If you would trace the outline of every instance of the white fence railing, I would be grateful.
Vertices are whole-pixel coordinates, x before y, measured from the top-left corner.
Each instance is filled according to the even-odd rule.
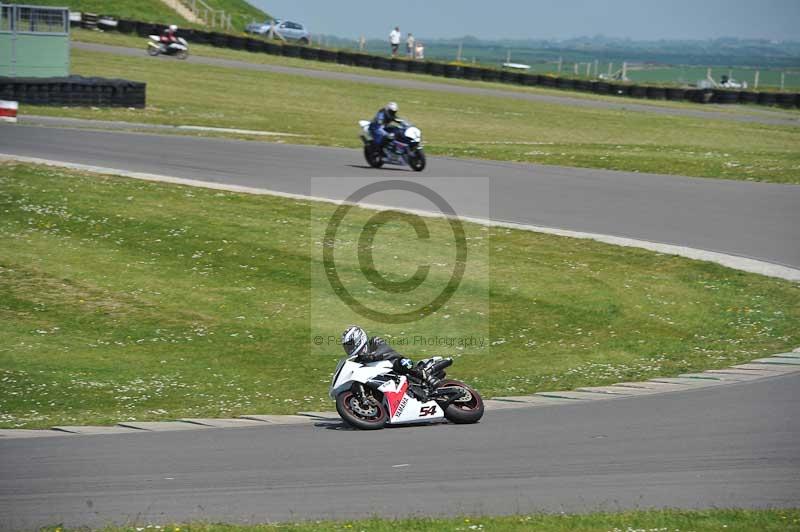
[[[232,30],[231,15],[220,9],[216,9],[208,5],[202,0],[181,0],[183,4],[187,6],[197,17],[203,20],[206,25],[212,28],[219,28],[226,31]]]

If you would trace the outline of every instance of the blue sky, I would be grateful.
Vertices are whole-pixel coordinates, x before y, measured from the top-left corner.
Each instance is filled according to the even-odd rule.
[[[349,37],[365,36],[384,38],[394,25],[399,25],[403,33],[410,31],[420,36],[445,38],[473,35],[483,38],[541,38],[554,39],[598,34],[636,39],[686,38],[699,39],[729,36],[764,38],[775,40],[800,40],[800,0],[494,0],[490,2],[473,0],[372,0],[247,0],[276,17],[304,22],[312,32]]]

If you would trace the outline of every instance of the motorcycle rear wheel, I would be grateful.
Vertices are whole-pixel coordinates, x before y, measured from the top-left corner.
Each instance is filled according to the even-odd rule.
[[[481,396],[473,389],[460,381],[448,380],[441,383],[437,388],[448,387],[458,387],[464,389],[469,393],[468,397],[457,400],[446,407],[444,413],[445,417],[451,422],[457,424],[469,424],[478,422],[482,417],[484,413],[484,405]]]
[[[372,396],[369,396],[370,404],[366,407],[360,403],[358,399],[353,392],[348,390],[339,394],[336,398],[336,409],[342,419],[348,424],[356,428],[363,430],[377,430],[383,428],[388,420],[388,413],[381,401]]]
[[[379,150],[370,145],[364,145],[364,155],[367,162],[371,167],[376,168],[381,168],[384,163],[382,156]]]
[[[408,158],[409,164],[411,168],[415,171],[420,172],[425,169],[426,163],[426,158],[424,152],[420,150],[411,153]]]
[[[181,50],[177,52],[176,53],[177,58],[183,60],[187,58],[188,56],[188,51],[184,50]]]

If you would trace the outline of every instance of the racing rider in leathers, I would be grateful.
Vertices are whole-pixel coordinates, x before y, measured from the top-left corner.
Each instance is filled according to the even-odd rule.
[[[410,375],[426,385],[430,390],[434,390],[440,381],[427,373],[424,369],[416,367],[411,359],[402,356],[380,337],[369,338],[365,331],[357,326],[351,326],[343,332],[341,340],[343,347],[348,356],[356,356],[356,362],[367,363],[385,360],[392,362],[394,370],[399,374]]]

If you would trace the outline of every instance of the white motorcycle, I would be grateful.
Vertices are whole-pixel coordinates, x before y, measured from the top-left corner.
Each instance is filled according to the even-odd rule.
[[[407,374],[399,374],[395,371],[393,362],[388,360],[365,363],[359,362],[355,356],[340,360],[333,376],[329,394],[335,400],[338,413],[345,422],[357,428],[367,430],[380,429],[387,425],[440,421],[446,418],[450,422],[459,424],[474,423],[480,420],[484,412],[483,402],[478,392],[460,381],[445,379],[445,369],[454,363],[451,358],[434,357],[420,361],[413,372]],[[438,383],[433,390],[416,376],[423,372],[437,379]]]
[[[396,127],[392,128],[392,137],[386,145],[382,148],[376,145],[369,129],[370,121],[361,119],[358,124],[361,129],[360,137],[364,145],[364,155],[367,162],[372,168],[379,168],[386,164],[407,165],[415,171],[422,171],[426,165],[426,157],[423,149],[421,133],[420,129],[410,123],[398,119]]]
[[[188,43],[183,37],[177,37],[177,42],[170,43],[168,47],[163,43],[158,35],[149,35],[149,39],[147,42],[147,51],[149,55],[156,56],[160,54],[169,55],[174,55],[179,59],[186,59],[188,56]]]

